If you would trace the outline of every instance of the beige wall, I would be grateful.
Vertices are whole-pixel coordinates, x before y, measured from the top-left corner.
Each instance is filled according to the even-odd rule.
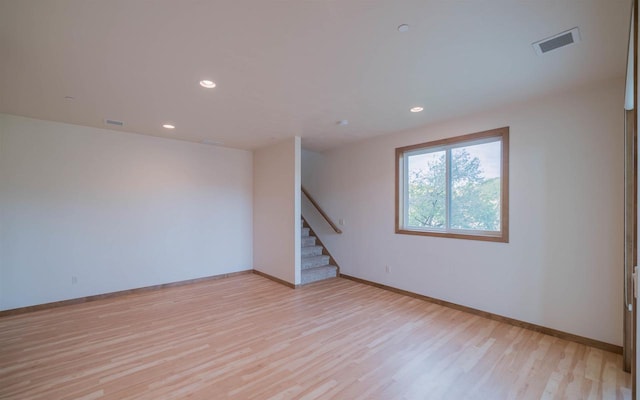
[[[186,142],[38,120],[0,114],[0,310],[251,269],[252,265],[252,153]]]
[[[300,234],[300,162],[301,158],[300,137],[294,137],[274,145],[259,149],[254,152],[253,245],[254,243],[253,257],[255,269],[293,284],[300,284],[300,247],[301,243]]]
[[[320,221],[312,225],[346,274],[502,315],[619,345],[622,341],[623,159],[624,81],[620,79],[491,112],[463,118],[417,130],[371,139],[323,153],[321,162],[315,157],[303,157],[303,171],[313,179],[302,181],[334,220],[344,218],[343,235],[335,235]],[[394,151],[396,147],[495,128],[510,125],[510,244],[403,235],[394,234]]]

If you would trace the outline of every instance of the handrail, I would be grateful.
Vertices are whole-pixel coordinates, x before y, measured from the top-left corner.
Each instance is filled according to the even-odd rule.
[[[304,187],[300,187],[303,194],[307,197],[312,204],[319,212],[333,229],[336,233],[341,234],[342,232],[336,225],[329,217],[319,205],[307,191]]]

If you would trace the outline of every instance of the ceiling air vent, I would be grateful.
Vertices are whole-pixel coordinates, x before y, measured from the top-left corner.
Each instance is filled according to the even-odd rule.
[[[209,145],[218,146],[225,144],[223,142],[209,139],[203,139],[201,142],[201,143]]]
[[[109,119],[105,119],[104,122],[105,125],[122,127],[124,124],[124,122],[116,120]]]
[[[579,29],[580,28],[576,27],[572,29],[558,34],[534,43],[532,45],[539,56],[543,54],[557,49],[566,46],[576,43],[580,41],[580,36]]]

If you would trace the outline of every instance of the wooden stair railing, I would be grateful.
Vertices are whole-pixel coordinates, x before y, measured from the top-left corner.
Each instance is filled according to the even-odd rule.
[[[337,226],[324,211],[315,200],[308,192],[304,187],[300,187],[302,192],[309,200],[336,233],[341,234],[342,232]]]

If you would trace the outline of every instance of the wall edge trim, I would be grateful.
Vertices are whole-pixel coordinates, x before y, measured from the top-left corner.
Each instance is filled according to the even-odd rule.
[[[255,274],[263,277],[278,283],[288,287],[294,289],[298,288],[301,285],[297,285],[286,281],[271,275],[255,269],[251,271]]]
[[[154,291],[166,288],[188,285],[206,281],[228,278],[234,276],[252,273],[252,269],[241,271],[185,280],[137,288],[82,297],[46,303],[23,307],[5,310],[0,310],[0,318],[56,308],[71,305],[84,303],[98,300],[118,297],[145,292],[150,291]]]
[[[340,277],[363,284],[375,287],[418,299],[475,315],[541,333],[554,337],[574,342],[609,352],[618,354],[622,354],[622,346],[620,346],[597,340],[585,337],[531,323],[473,308],[416,293],[348,275],[340,274]]]

